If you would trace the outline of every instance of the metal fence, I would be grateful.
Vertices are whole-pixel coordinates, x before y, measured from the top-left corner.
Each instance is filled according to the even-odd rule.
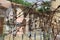
[[[25,34],[18,35],[17,34],[14,38],[12,34],[7,35],[3,36],[1,34],[0,39],[1,40],[53,40],[53,37],[51,33],[47,34],[49,33],[45,33],[39,30],[40,31],[34,30],[36,31],[29,32]]]

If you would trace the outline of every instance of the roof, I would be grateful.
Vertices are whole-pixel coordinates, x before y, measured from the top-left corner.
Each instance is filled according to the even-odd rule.
[[[0,7],[8,8],[12,5],[10,4],[13,4],[13,6],[16,6],[22,8],[26,7],[21,4],[19,4],[12,2],[5,0],[0,0]]]
[[[4,0],[0,0],[0,7],[9,8],[11,6],[11,2],[9,1]]]

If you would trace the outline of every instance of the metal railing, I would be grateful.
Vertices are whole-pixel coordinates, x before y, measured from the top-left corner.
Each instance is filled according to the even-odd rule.
[[[30,31],[32,32],[28,32],[27,34],[16,35],[14,38],[12,34],[7,35],[3,36],[3,35],[0,36],[1,40],[53,40],[53,38],[52,33],[45,33],[41,31]]]

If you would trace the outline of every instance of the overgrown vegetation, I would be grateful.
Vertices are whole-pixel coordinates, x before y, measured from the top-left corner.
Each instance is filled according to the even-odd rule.
[[[41,5],[41,8],[38,9],[38,11],[43,12],[47,12],[52,11],[50,9],[51,5],[50,2],[46,1],[47,2],[43,2]]]
[[[10,0],[8,1],[14,2],[20,4],[27,6],[30,6],[32,4],[28,2],[23,0]]]

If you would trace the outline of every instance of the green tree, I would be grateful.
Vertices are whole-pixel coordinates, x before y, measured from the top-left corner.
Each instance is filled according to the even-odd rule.
[[[43,12],[49,12],[50,10],[51,5],[49,1],[44,2],[42,3],[40,9],[39,7],[38,11]]]
[[[23,0],[10,0],[8,1],[14,2],[20,4],[27,6],[30,6],[32,4],[28,2]]]

